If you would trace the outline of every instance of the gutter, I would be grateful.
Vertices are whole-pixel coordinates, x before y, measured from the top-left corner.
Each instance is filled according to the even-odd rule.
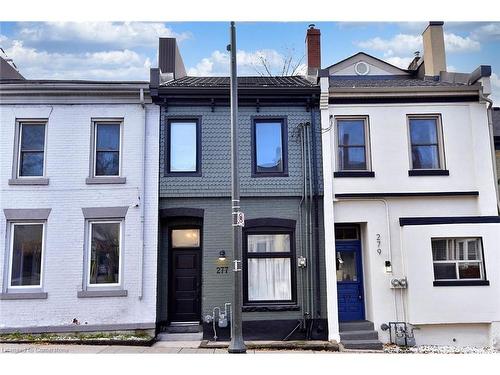
[[[500,199],[498,183],[498,177],[496,167],[495,147],[494,134],[494,130],[493,126],[492,115],[493,101],[485,96],[482,90],[480,90],[479,95],[481,100],[483,100],[488,103],[487,106],[487,112],[488,126],[490,138],[490,144],[492,163],[494,179],[494,184],[497,201],[497,211],[500,215]]]
[[[141,241],[140,249],[141,253],[140,262],[140,283],[139,300],[142,300],[143,296],[144,288],[144,271],[145,241],[145,197],[146,175],[146,128],[146,109],[144,95],[144,90],[145,89],[141,88],[139,93],[140,97],[140,102],[142,109],[142,114],[143,124],[141,134],[141,138],[142,148],[141,152],[142,168],[142,178],[140,190],[139,195],[140,214],[141,226],[141,233],[140,237]]]

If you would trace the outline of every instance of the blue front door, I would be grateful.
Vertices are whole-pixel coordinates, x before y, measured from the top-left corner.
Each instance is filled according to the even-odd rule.
[[[362,273],[361,241],[357,240],[352,241],[336,241],[336,257],[337,279],[337,289],[338,307],[339,321],[365,320],[364,301],[364,297]]]

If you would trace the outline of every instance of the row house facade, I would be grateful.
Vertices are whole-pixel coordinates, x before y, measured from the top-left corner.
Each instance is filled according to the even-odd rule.
[[[0,219],[0,333],[23,333],[145,330],[153,334],[155,326],[156,280],[150,276],[156,274],[158,154],[158,107],[151,103],[148,82],[115,82],[28,80],[12,71],[9,77],[0,81],[0,205],[2,210]],[[2,75],[7,73],[5,64]]]
[[[403,70],[362,52],[322,69],[320,31],[311,25],[306,34],[307,74],[303,77],[239,77],[238,162],[241,185],[241,207],[246,217],[243,232],[243,333],[246,340],[314,339],[341,342],[346,348],[380,349],[383,344],[500,345],[500,225],[496,166],[498,111],[491,108],[490,66],[481,66],[470,74],[447,72],[442,23],[432,21],[423,33],[424,54]],[[0,205],[0,332],[57,332],[145,330],[166,340],[171,333],[197,333],[207,340],[228,340],[230,333],[233,266],[232,257],[229,77],[188,77],[175,38],[159,38],[158,67],[151,69],[149,82],[46,81],[25,79],[3,59],[0,86]]]

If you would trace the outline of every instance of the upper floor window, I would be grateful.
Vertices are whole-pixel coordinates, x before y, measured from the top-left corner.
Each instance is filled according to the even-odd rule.
[[[485,280],[485,276],[483,256],[483,251],[481,238],[434,238],[432,241],[432,248],[434,275],[436,281],[474,280]]]
[[[42,176],[44,175],[45,131],[45,123],[31,122],[21,122],[19,125],[19,145],[17,169],[17,177],[31,177]]]
[[[346,117],[336,118],[337,128],[337,136],[338,158],[337,167],[338,171],[368,171],[371,169],[369,157],[368,126],[368,119],[365,117],[350,118]]]
[[[435,170],[444,169],[444,157],[442,137],[441,122],[439,116],[408,116],[409,129],[411,166],[411,170]]]
[[[255,119],[253,123],[253,155],[252,171],[254,176],[287,176],[287,141],[286,137],[287,133],[285,119]]]
[[[42,258],[43,246],[44,228],[45,224],[42,222],[34,223],[12,223],[10,237],[10,255],[9,288],[26,288],[41,287],[42,281]]]
[[[121,157],[120,153],[121,143],[121,123],[117,122],[94,122],[94,177],[116,176],[120,176],[120,161]]]
[[[185,175],[199,175],[200,171],[200,132],[199,121],[195,119],[173,119],[168,121],[167,126],[167,136],[168,142],[166,160],[167,173]]]

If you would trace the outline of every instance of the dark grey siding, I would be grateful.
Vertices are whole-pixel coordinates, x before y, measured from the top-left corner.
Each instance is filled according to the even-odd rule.
[[[232,263],[231,253],[232,237],[230,198],[169,198],[160,200],[160,209],[171,208],[195,208],[204,209],[202,247],[203,254],[202,275],[202,316],[211,315],[214,307],[223,307],[225,302],[231,302],[232,281],[233,271],[226,274],[216,274],[216,268],[221,265],[218,261],[219,252],[224,249],[228,256],[225,266],[231,267]],[[270,217],[295,220],[298,224],[295,231],[296,249],[296,257],[302,254],[302,239],[299,224],[299,208],[300,198],[284,197],[256,198],[243,198],[241,203],[246,219],[252,219]],[[325,276],[322,214],[321,210],[322,204],[320,199],[320,261],[321,317],[326,319],[326,280]],[[303,312],[299,311],[261,312],[245,312],[242,317],[246,320],[299,319]],[[165,220],[162,224],[162,236],[159,261],[162,269],[168,269],[168,228],[169,222]],[[160,320],[167,320],[167,279],[165,275],[158,286],[160,297],[159,303]],[[297,301],[300,308],[303,290],[300,274],[301,270],[297,269],[296,283],[297,287]],[[291,265],[296,267],[296,260]],[[172,219],[171,224],[177,224]]]
[[[210,107],[169,107],[167,111],[162,107],[161,116],[160,146],[160,197],[192,197],[201,196],[210,197],[230,195],[230,114],[228,107],[218,107],[212,112]],[[239,108],[239,159],[242,196],[300,196],[302,192],[302,172],[301,143],[299,135],[298,124],[311,121],[311,113],[306,111],[305,107],[282,107],[272,108],[266,107],[257,112],[255,108]],[[252,117],[278,116],[286,118],[288,127],[288,177],[263,177],[255,178],[251,177],[252,164],[251,133]],[[165,129],[168,118],[181,118],[184,117],[201,117],[202,149],[202,158],[201,177],[195,177],[165,176],[165,152],[167,151],[165,139]],[[321,138],[320,131],[315,131],[316,136],[318,171],[321,172]],[[316,110],[315,117],[317,129],[319,129],[319,115]],[[319,173],[318,183],[321,192],[322,186],[321,173]]]

